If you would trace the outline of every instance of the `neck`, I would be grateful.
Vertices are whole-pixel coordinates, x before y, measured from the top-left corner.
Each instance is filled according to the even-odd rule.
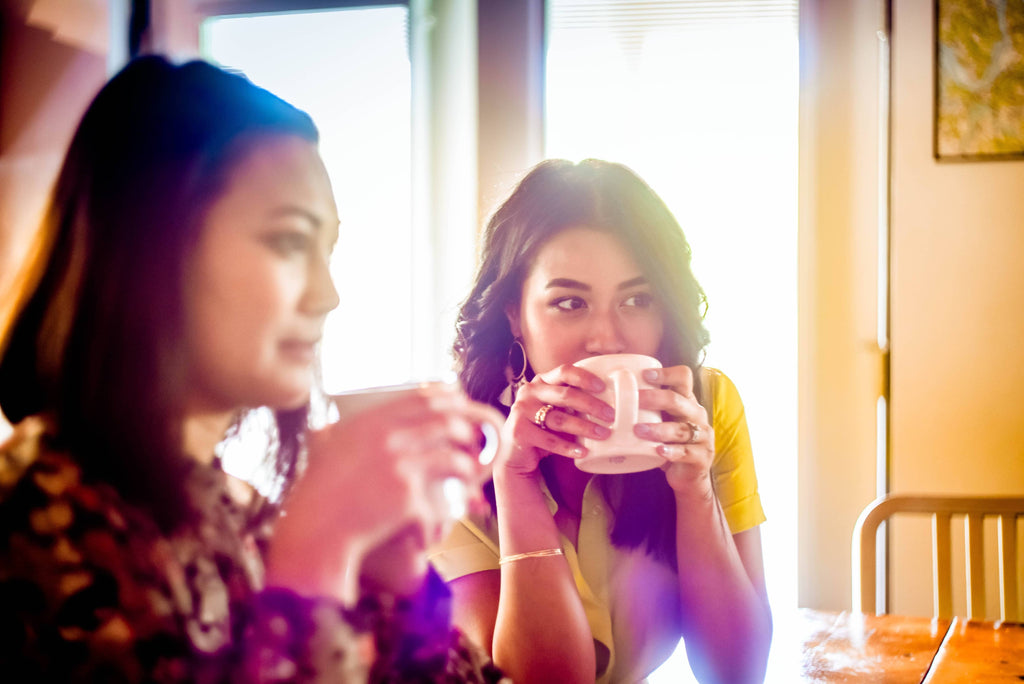
[[[234,418],[234,412],[209,411],[203,411],[187,413],[183,422],[183,445],[185,453],[204,464],[208,464],[213,461],[216,446],[224,437]]]
[[[565,507],[574,515],[578,517],[582,509],[584,491],[592,476],[591,474],[578,469],[572,459],[558,456],[550,456],[551,466],[549,472],[554,482],[557,497],[560,507]]]

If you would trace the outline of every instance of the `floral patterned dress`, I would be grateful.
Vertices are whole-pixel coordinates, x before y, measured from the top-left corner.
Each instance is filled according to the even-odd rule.
[[[499,682],[502,676],[482,652],[448,624],[450,598],[442,582],[432,574],[416,598],[397,601],[369,595],[349,610],[330,599],[305,597],[283,589],[264,589],[262,550],[277,510],[218,468],[197,463],[188,472],[183,495],[191,497],[200,520],[167,535],[144,509],[128,504],[110,485],[89,481],[71,456],[52,447],[42,420],[31,418],[19,424],[8,442],[0,446],[0,674],[4,681],[131,682]]]

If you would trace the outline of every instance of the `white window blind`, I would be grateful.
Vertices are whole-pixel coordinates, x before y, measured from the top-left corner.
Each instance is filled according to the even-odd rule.
[[[554,0],[550,5],[549,17],[557,28],[564,29],[610,24],[615,24],[626,29],[642,31],[646,28],[658,28],[666,26],[692,27],[704,23],[718,27],[730,23],[747,23],[780,19],[795,24],[797,19],[797,0],[652,0],[644,1],[622,0]]]

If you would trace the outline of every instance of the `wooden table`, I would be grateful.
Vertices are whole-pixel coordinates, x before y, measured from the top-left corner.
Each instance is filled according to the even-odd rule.
[[[772,656],[766,681],[772,684],[877,682],[885,684],[1020,683],[1024,680],[1024,625],[973,621],[957,618],[947,620],[891,615],[870,616],[857,613],[835,613],[802,609],[789,619],[777,619]]]
[[[1024,682],[1024,624],[998,623],[965,620],[956,618],[948,631],[927,675],[923,681],[929,684],[941,684],[965,682],[979,683]]]

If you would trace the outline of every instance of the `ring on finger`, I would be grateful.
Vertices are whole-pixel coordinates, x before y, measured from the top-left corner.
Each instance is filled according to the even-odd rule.
[[[694,444],[699,440],[701,431],[699,426],[692,422],[687,421],[687,425],[691,432],[689,439],[684,443],[688,445]]]
[[[550,404],[545,404],[539,408],[533,418],[533,422],[541,428],[545,430],[549,429],[546,424],[547,414],[555,407]]]

